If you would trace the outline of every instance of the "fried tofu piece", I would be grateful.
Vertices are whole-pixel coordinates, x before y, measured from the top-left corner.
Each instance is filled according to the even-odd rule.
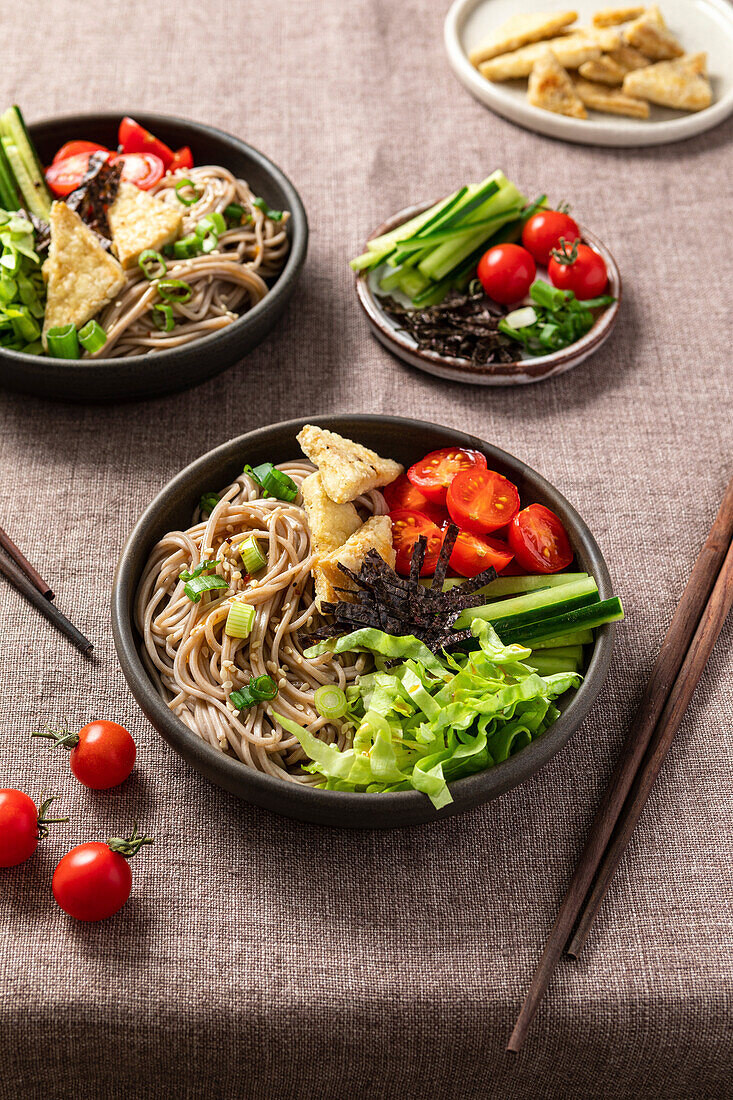
[[[587,118],[587,112],[575,89],[574,85],[566,70],[560,65],[552,51],[546,50],[545,54],[536,61],[529,78],[528,93],[528,101],[531,105],[560,114],[581,119]]]
[[[692,111],[699,111],[711,105],[712,92],[706,69],[707,55],[703,52],[692,55],[686,55],[676,60],[664,61],[627,74],[623,83],[623,94],[635,96],[666,107]]]
[[[603,8],[594,13],[592,20],[593,25],[597,27],[609,27],[619,25],[639,17],[645,13],[645,6],[630,6],[618,8]]]
[[[65,202],[53,202],[49,216],[50,232],[49,255],[43,266],[43,274],[47,284],[47,296],[42,336],[43,346],[47,347],[48,329],[72,323],[78,328],[92,318],[115,297],[125,284],[126,278],[121,266],[103,247],[98,237]]]
[[[622,84],[626,70],[613,59],[611,54],[605,54],[597,59],[583,63],[578,69],[580,76],[590,81],[594,81],[613,86]]]
[[[637,49],[647,57],[655,61],[671,59],[682,56],[684,52],[674,35],[668,29],[658,7],[654,5],[647,10],[643,15],[629,24],[623,31],[625,42]]]
[[[600,112],[645,119],[649,117],[649,106],[646,101],[626,95],[621,89],[609,87],[603,84],[593,83],[583,79],[576,79],[574,83],[577,94],[585,106]]]
[[[367,491],[387,485],[403,472],[403,466],[391,460],[382,458],[373,451],[338,434],[312,425],[306,425],[297,436],[303,452],[318,468],[321,475],[323,488],[332,501],[343,504],[353,500]]]
[[[320,609],[322,601],[335,602],[346,597],[339,589],[356,591],[348,577],[338,568],[339,562],[357,574],[369,549],[375,549],[388,565],[394,568],[396,556],[392,543],[392,535],[391,522],[388,516],[374,516],[365,523],[340,547],[328,554],[321,555],[313,570],[317,605]]]
[[[604,53],[608,53],[617,48],[622,42],[622,38],[620,32],[613,28],[606,28],[590,27],[588,28],[578,28],[576,33],[578,37],[586,39],[591,43],[596,46]]]
[[[127,182],[122,182],[114,202],[109,208],[108,217],[113,247],[124,269],[129,269],[136,265],[142,252],[147,249],[159,250],[179,238],[182,228],[182,214],[169,204]]]
[[[527,44],[550,38],[577,20],[577,11],[560,11],[559,12],[518,14],[511,17],[494,30],[483,43],[469,54],[470,61],[475,66],[501,54],[516,50]]]
[[[561,66],[567,69],[577,69],[583,62],[599,58],[602,52],[599,46],[588,38],[583,36],[567,35],[527,46],[480,64],[479,72],[494,83],[519,78],[528,77],[539,58],[543,57],[546,50],[550,49]]]
[[[316,472],[305,478],[301,485],[301,492],[310,530],[314,550],[319,553],[328,553],[343,545],[361,526],[362,522],[353,504],[349,503],[339,504],[333,502],[324,490],[320,473]]]

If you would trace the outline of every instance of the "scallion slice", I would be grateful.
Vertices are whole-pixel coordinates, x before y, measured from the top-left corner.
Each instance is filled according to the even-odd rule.
[[[330,720],[340,718],[346,713],[347,705],[347,699],[344,691],[336,685],[323,685],[314,692],[314,701],[316,709],[321,716]]]
[[[283,212],[269,208],[264,199],[258,197],[253,200],[252,204],[263,212],[268,219],[276,222],[282,220],[283,216]]]
[[[268,675],[262,675],[252,679],[242,688],[230,693],[229,699],[237,710],[248,709],[260,702],[274,699],[278,693],[277,683]]]
[[[145,249],[141,254],[138,261],[139,266],[145,278],[151,281],[161,278],[167,273],[167,265],[163,256],[157,251],[153,249]]]
[[[155,303],[152,308],[152,317],[155,327],[161,331],[166,332],[172,331],[175,325],[173,310],[171,305],[167,304]]]
[[[255,617],[255,608],[251,605],[240,602],[235,602],[230,607],[224,629],[225,634],[235,638],[246,639],[251,632]]]
[[[260,548],[258,541],[255,536],[249,536],[239,545],[238,550],[242,558],[243,563],[246,570],[250,575],[256,573],[266,565],[267,561]]]
[[[184,592],[192,602],[198,603],[204,592],[217,589],[226,589],[230,586],[223,578],[210,571],[216,568],[216,561],[206,560],[190,571],[184,570],[179,574],[179,578],[184,581]]]
[[[184,281],[179,279],[165,279],[158,282],[157,287],[159,294],[164,300],[181,304],[189,301],[192,296],[193,291],[190,285]]]
[[[268,462],[253,468],[247,464],[244,469],[244,473],[252,477],[260,486],[265,496],[269,496],[286,501],[292,501],[297,497],[298,488],[295,482],[286,474]]]
[[[196,235],[190,234],[174,242],[173,253],[175,259],[187,259],[193,257],[198,251],[200,242]]]
[[[238,203],[231,203],[225,208],[224,213],[225,218],[235,223],[235,225],[240,225],[246,209]]]
[[[65,325],[52,328],[47,332],[47,343],[49,354],[56,358],[71,359],[78,359],[80,355],[80,347],[77,332],[72,322]]]
[[[200,500],[200,511],[210,515],[220,498],[216,493],[208,493],[203,495]],[[172,307],[166,307],[169,309]]]
[[[219,211],[214,211],[201,219],[197,224],[195,232],[197,236],[201,239],[209,232],[213,232],[218,235],[226,231],[226,223],[223,215]]]
[[[92,319],[78,331],[78,336],[79,342],[90,354],[94,354],[104,346],[107,340],[107,336],[104,330],[96,320]]]
[[[175,193],[180,202],[187,206],[193,206],[199,199],[202,195],[196,188],[192,180],[185,178],[175,183]],[[189,194],[183,194],[189,189],[193,192],[193,197]]]
[[[537,313],[533,307],[527,306],[515,310],[508,313],[504,319],[507,325],[514,329],[520,329],[534,324],[537,320]]]

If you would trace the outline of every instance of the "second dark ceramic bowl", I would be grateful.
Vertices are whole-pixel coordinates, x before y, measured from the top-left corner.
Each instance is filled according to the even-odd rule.
[[[163,488],[138,521],[121,554],[113,582],[112,625],[118,657],[131,691],[149,720],[168,743],[207,779],[245,800],[292,818],[332,826],[362,828],[389,828],[428,822],[462,812],[496,797],[527,779],[554,756],[583,721],[600,691],[608,671],[615,627],[606,625],[598,631],[584,680],[578,691],[564,695],[558,703],[563,714],[544,735],[500,765],[450,784],[453,803],[437,812],[425,796],[415,791],[380,794],[360,794],[323,790],[292,784],[256,771],[212,748],[178,719],[159,696],[140,658],[140,640],[133,622],[133,603],[142,572],[154,544],[169,531],[190,527],[191,517],[202,494],[232,482],[246,463],[283,462],[300,454],[296,436],[306,422],[316,424],[355,440],[408,466],[431,450],[447,446],[473,447],[486,455],[490,467],[506,475],[517,485],[523,504],[537,501],[553,509],[564,522],[574,549],[577,566],[595,576],[601,600],[612,595],[611,582],[604,558],[588,527],[565,498],[540,475],[518,459],[469,434],[417,420],[369,415],[343,415],[285,422],[249,432],[214,449],[188,466]]]
[[[277,324],[293,291],[307,254],[308,224],[302,201],[289,179],[267,157],[239,139],[210,126],[178,118],[135,111],[134,117],[172,148],[190,145],[196,164],[221,164],[243,179],[274,208],[290,211],[287,229],[291,247],[285,266],[264,299],[231,325],[184,346],[146,355],[123,358],[66,360],[31,355],[0,349],[0,386],[46,398],[78,402],[110,402],[147,398],[186,388],[208,379],[234,364],[258,345]],[[93,140],[115,149],[119,123],[126,111],[110,114],[75,115],[34,124],[29,129],[43,164],[49,164],[60,145],[71,139]]]

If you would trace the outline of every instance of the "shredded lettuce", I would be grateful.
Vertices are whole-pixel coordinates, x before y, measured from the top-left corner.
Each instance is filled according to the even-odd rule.
[[[309,759],[306,770],[321,777],[323,788],[359,792],[381,792],[415,789],[427,795],[438,810],[453,800],[447,783],[503,762],[543,733],[560,715],[552,700],[581,684],[582,677],[575,673],[561,673],[543,677],[524,663],[532,651],[518,644],[505,646],[489,622],[476,618],[470,626],[479,648],[464,654],[445,654],[440,659],[414,636],[394,637],[373,628],[363,628],[336,639],[329,639],[306,651],[310,658],[324,653],[371,652],[378,670],[365,674],[346,691],[348,708],[344,721],[353,729],[352,747],[344,750],[324,743],[305,727],[276,713],[282,728],[297,738]]]

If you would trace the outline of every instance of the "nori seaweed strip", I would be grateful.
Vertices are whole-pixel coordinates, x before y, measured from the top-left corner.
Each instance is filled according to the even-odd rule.
[[[413,547],[410,569],[409,580],[409,584],[411,588],[417,588],[421,571],[423,567],[425,555],[427,547],[427,537],[424,535],[420,535]]]
[[[433,591],[442,591],[442,587],[446,576],[449,560],[455,545],[459,530],[456,524],[450,523],[446,530],[430,588]]]
[[[65,198],[67,206],[76,211],[85,223],[98,234],[102,247],[109,248],[111,235],[107,217],[107,210],[114,201],[118,192],[122,171],[122,163],[110,165],[106,153],[92,153],[89,158],[88,167],[78,187]]]

